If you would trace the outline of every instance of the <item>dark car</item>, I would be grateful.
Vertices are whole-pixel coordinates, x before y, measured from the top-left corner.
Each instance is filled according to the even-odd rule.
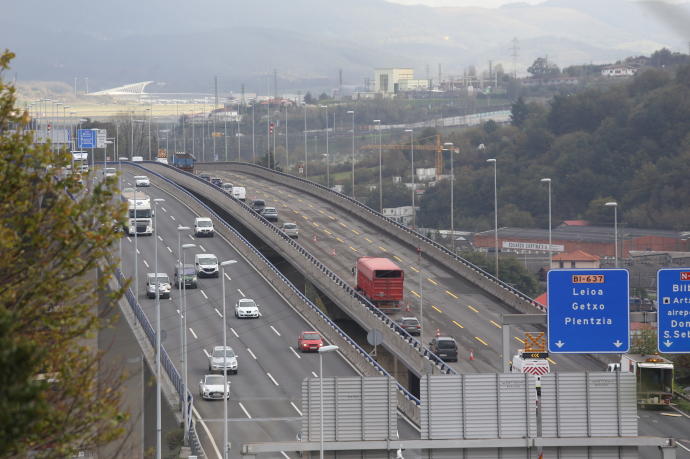
[[[407,331],[411,335],[420,335],[421,331],[421,325],[419,321],[416,317],[402,317],[396,321],[400,327]]]
[[[223,182],[221,178],[216,177],[212,177],[210,180],[210,182],[214,185],[218,187],[221,187]]]
[[[257,212],[259,213],[264,209],[265,205],[265,201],[262,199],[256,199],[252,201],[252,209]]]
[[[431,351],[444,361],[457,361],[458,357],[458,349],[457,344],[454,338],[450,337],[437,337],[432,340],[429,344]]]
[[[183,270],[182,282],[183,282],[185,288],[197,288],[197,276],[194,264],[185,264]],[[180,284],[179,271],[180,267],[176,265],[174,273],[174,287],[179,288]]]
[[[199,175],[200,178],[207,181],[210,181],[211,179],[210,175],[205,173],[203,173]]]

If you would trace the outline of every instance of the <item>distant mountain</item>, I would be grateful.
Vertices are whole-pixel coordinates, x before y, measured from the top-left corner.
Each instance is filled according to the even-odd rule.
[[[427,64],[435,78],[439,62],[445,75],[460,73],[468,66],[486,67],[488,59],[512,69],[511,41],[515,36],[520,42],[518,69],[524,69],[538,56],[546,55],[560,66],[590,62],[606,62],[635,54],[649,53],[664,46],[685,52],[688,39],[671,18],[682,18],[689,5],[641,6],[625,0],[550,0],[538,6],[515,3],[497,9],[479,8],[435,8],[394,4],[381,0],[254,0],[250,2],[158,0],[109,2],[24,0],[4,5],[0,23],[0,45],[18,53],[14,68],[20,79],[61,80],[71,84],[75,76],[89,77],[90,89],[95,90],[143,80],[165,82],[165,91],[210,91],[214,74],[220,76],[222,90],[235,89],[245,82],[248,90],[265,93],[274,67],[279,71],[279,87],[283,90],[311,87],[330,88],[336,85],[338,69],[342,69],[346,84],[361,84],[364,78],[371,78],[374,67],[411,66],[424,78]]]

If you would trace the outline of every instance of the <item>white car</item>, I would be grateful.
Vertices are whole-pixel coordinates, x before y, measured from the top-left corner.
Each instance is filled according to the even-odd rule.
[[[158,284],[159,298],[170,298],[171,290],[171,285],[169,277],[166,273],[158,273],[157,275],[154,273],[147,273],[146,292],[148,298],[155,298],[156,294],[156,276],[157,278]]]
[[[206,400],[222,400],[225,398],[230,399],[230,382],[225,383],[225,377],[222,375],[205,375],[203,379],[199,383],[199,391],[202,398]]]
[[[217,372],[221,372],[225,369],[230,373],[237,374],[238,370],[238,363],[236,355],[231,347],[215,346],[212,353],[208,355],[209,365],[209,373]]]
[[[218,261],[217,257],[213,254],[202,254],[195,254],[195,267],[198,277],[218,277],[219,273],[218,269]]]
[[[234,198],[239,200],[241,201],[245,201],[246,199],[246,191],[245,187],[237,186],[233,186],[232,190],[232,194]]]
[[[235,307],[235,318],[257,318],[261,316],[258,306],[253,299],[247,298],[241,298]]]
[[[205,217],[196,217],[194,225],[194,232],[195,236],[200,237],[204,236],[213,237],[214,233],[214,229],[213,224],[211,218]]]
[[[148,177],[146,176],[134,176],[135,183],[136,187],[149,187],[150,185],[150,181]]]
[[[103,175],[106,177],[115,177],[117,173],[117,172],[116,168],[108,167],[107,167],[103,169]]]
[[[225,191],[229,193],[232,193],[233,189],[233,184],[228,182],[224,182],[223,184],[222,182],[221,188]]]

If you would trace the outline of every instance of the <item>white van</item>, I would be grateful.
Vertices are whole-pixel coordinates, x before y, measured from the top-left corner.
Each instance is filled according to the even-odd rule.
[[[132,161],[135,162],[142,162],[144,161],[143,156],[132,156]]]
[[[232,188],[232,194],[234,198],[243,201],[247,200],[246,199],[246,191],[244,187],[243,187],[236,186]]]
[[[211,219],[207,217],[196,217],[194,225],[194,232],[195,236],[200,237],[204,236],[213,237],[214,233],[214,229],[213,224]]]

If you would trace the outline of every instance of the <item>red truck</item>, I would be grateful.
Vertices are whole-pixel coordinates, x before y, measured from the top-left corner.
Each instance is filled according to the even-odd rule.
[[[403,299],[404,271],[389,259],[385,258],[365,257],[360,257],[357,261],[356,272],[357,290],[370,300],[378,308],[387,312],[400,312],[400,304]]]

